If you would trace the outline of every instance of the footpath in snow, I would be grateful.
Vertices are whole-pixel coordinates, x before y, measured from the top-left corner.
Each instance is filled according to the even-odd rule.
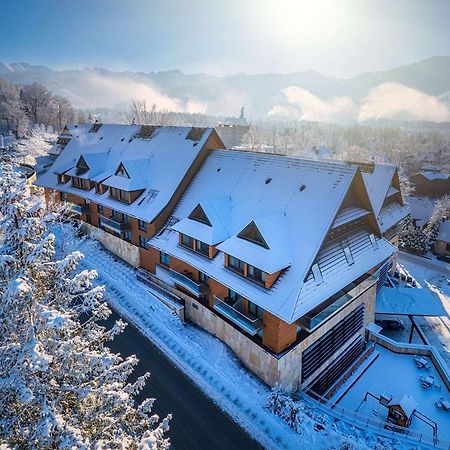
[[[347,448],[358,449],[369,448],[386,449],[391,447],[385,439],[366,432],[360,431],[332,419],[317,410],[303,416],[301,431],[295,431],[283,420],[265,408],[271,390],[243,367],[232,351],[220,340],[191,324],[183,325],[175,315],[152,294],[148,288],[137,281],[134,268],[108,252],[98,243],[90,239],[74,241],[65,251],[79,249],[85,256],[81,263],[81,268],[96,269],[99,275],[98,282],[106,286],[106,299],[117,312],[140,329],[143,334],[154,343],[210,397],[222,410],[228,414],[265,448],[300,449],[333,449]],[[315,427],[318,422],[325,426],[319,428]]]

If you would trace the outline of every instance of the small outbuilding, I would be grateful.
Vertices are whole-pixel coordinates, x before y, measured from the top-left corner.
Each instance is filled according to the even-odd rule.
[[[439,231],[434,248],[434,252],[438,255],[450,255],[450,221],[445,221],[440,224]]]
[[[408,427],[411,423],[412,416],[417,407],[416,403],[412,397],[408,395],[401,396],[397,396],[392,398],[388,405],[388,415],[387,420],[399,426]]]

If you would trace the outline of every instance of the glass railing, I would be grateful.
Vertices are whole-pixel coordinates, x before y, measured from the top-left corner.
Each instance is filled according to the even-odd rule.
[[[175,283],[180,285],[197,297],[205,293],[206,287],[206,283],[199,283],[193,280],[187,276],[175,271],[175,270],[170,269],[170,275],[175,282]]]
[[[214,309],[220,313],[242,329],[248,333],[253,336],[257,334],[262,328],[263,324],[262,318],[254,318],[247,315],[237,309],[233,306],[227,303],[223,300],[216,296],[214,296]]]
[[[115,231],[119,231],[119,232],[124,230],[127,228],[127,224],[117,219],[111,218],[100,217],[100,225],[114,230]]]
[[[372,285],[376,283],[377,276],[370,276],[358,284],[352,284],[347,287],[333,296],[335,300],[325,308],[315,313],[311,313],[304,316],[300,319],[300,325],[308,331],[312,331],[333,315],[339,310],[343,308]]]
[[[85,214],[89,211],[89,207],[88,205],[84,205],[72,204],[70,206],[70,212],[71,212],[77,215],[81,215]]]

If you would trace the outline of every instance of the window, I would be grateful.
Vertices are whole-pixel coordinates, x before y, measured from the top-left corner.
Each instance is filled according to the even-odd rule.
[[[116,171],[115,175],[124,177],[129,178],[130,178],[128,173],[122,163],[121,163]]]
[[[181,234],[181,244],[192,249],[193,247],[193,238],[187,235],[183,234]]]
[[[200,204],[198,204],[191,213],[188,217],[190,218],[188,219],[194,220],[200,222],[209,226],[212,226],[210,221],[209,220]]]
[[[143,248],[147,249],[148,248],[147,239],[146,237],[140,235],[139,238],[139,245]]]
[[[131,233],[130,231],[126,231],[124,232],[123,233],[123,239],[128,242],[131,242]]]
[[[243,274],[244,272],[244,267],[245,263],[242,261],[230,255],[228,257],[228,267],[232,268],[232,269],[237,271]]]
[[[116,188],[110,187],[110,196],[114,198],[119,198],[119,190]]]
[[[209,245],[201,241],[197,240],[195,240],[195,250],[199,253],[204,254],[202,255],[208,256],[209,254]]]
[[[253,317],[257,318],[262,317],[263,312],[261,308],[255,304],[249,301],[248,304],[248,311]]]
[[[242,239],[247,240],[263,247],[269,250],[269,247],[255,223],[252,220],[237,236]]]
[[[160,263],[166,266],[169,266],[170,264],[170,257],[167,253],[161,252],[160,253]]]
[[[352,265],[354,262],[354,260],[350,249],[349,246],[345,246],[347,247],[344,247],[344,253],[346,258],[349,265]]]
[[[97,210],[99,214],[103,214],[104,213],[104,209],[103,206],[98,204],[97,206]]]
[[[63,192],[60,192],[60,199],[62,202],[66,202],[67,200],[67,194]]]
[[[138,221],[138,226],[139,230],[146,232],[147,232],[147,223],[145,221],[139,220]]]
[[[226,300],[228,300],[227,303],[234,305],[239,301],[244,299],[242,296],[230,289],[229,290],[228,296]]]
[[[266,273],[260,269],[250,265],[248,265],[248,277],[253,280],[264,284],[266,279]]]
[[[119,198],[120,200],[125,202],[130,203],[130,193],[126,191],[120,190],[119,191]]]
[[[207,283],[208,281],[208,276],[202,272],[199,272],[199,279],[200,283]]]

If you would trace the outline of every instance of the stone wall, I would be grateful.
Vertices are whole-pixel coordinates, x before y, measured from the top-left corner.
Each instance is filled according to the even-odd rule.
[[[134,267],[139,267],[140,263],[140,259],[139,248],[132,244],[89,224],[83,222],[82,226],[82,230],[88,234],[94,235],[96,240],[102,243],[105,248],[119,257]]]

